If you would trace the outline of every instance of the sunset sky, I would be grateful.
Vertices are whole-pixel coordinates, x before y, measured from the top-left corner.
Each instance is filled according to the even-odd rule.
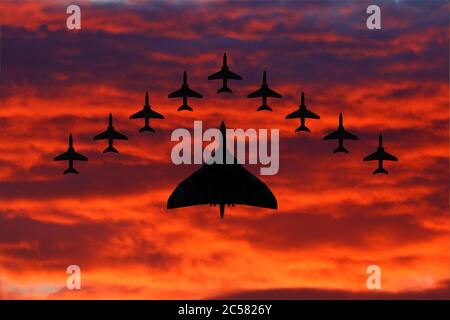
[[[0,136],[0,299],[140,299],[265,298],[448,298],[450,279],[449,159],[449,5],[447,1],[376,1],[381,8],[382,30],[368,30],[366,8],[374,1],[69,1],[2,1],[0,5],[1,45]],[[171,132],[177,128],[193,129],[193,120],[202,120],[205,128],[218,126],[223,119],[229,128],[280,129],[280,170],[276,176],[259,176],[259,165],[245,165],[271,188],[278,201],[278,210],[239,206],[227,208],[221,221],[218,208],[206,206],[166,210],[167,199],[178,183],[200,166],[171,163]],[[101,154],[107,143],[91,139],[106,128],[109,112],[113,112],[115,129],[129,136],[129,141],[114,142],[121,154]],[[187,70],[190,87],[203,94],[204,99],[190,99],[194,112],[177,112],[181,99],[167,99],[167,95],[181,86],[183,70]],[[273,112],[255,112],[261,100],[245,98],[260,86],[263,69],[267,71],[269,85],[283,95],[283,99],[269,99]],[[216,94],[221,81],[206,81],[209,75],[219,70],[226,51],[231,70],[242,75],[244,81],[229,81],[234,94]],[[377,149],[379,132],[383,133],[385,149],[399,158],[399,162],[384,163],[390,175],[371,175],[378,164],[361,160]],[[67,150],[68,133],[73,133],[75,149],[88,157],[90,161],[74,163],[80,175],[62,175],[68,163],[52,161],[54,157]],[[305,92],[307,106],[322,118],[306,122],[312,133],[294,133],[300,122],[283,118],[299,106],[301,90]],[[344,143],[350,154],[332,154],[338,142],[322,140],[325,135],[336,128],[340,111],[346,128],[361,139]],[[128,119],[142,107],[146,90],[150,95],[150,105],[167,118],[150,122],[156,133],[138,133],[144,121]],[[373,264],[381,267],[383,287],[374,294],[366,288],[366,268]],[[81,8],[81,31],[71,31],[66,28],[66,6],[77,3]],[[66,290],[66,267],[73,264],[81,266],[82,290]]]

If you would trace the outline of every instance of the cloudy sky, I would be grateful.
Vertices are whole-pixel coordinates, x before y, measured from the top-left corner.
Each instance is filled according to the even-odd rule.
[[[449,22],[447,1],[381,1],[382,30],[366,29],[366,1],[167,1],[81,1],[82,29],[74,32],[66,29],[66,1],[8,1],[1,4],[0,181],[0,298],[135,298],[160,299],[226,297],[317,298],[411,297],[418,298],[445,297],[450,279],[449,262]],[[204,127],[217,127],[222,119],[228,127],[280,129],[280,172],[274,176],[261,176],[275,194],[279,207],[277,211],[239,206],[227,210],[221,222],[218,209],[205,206],[166,211],[167,198],[178,183],[199,167],[194,165],[175,166],[170,160],[171,132],[178,127],[192,129],[194,120],[204,120]],[[105,144],[91,139],[105,128],[109,112],[113,112],[115,128],[129,136],[129,140],[116,143],[121,154],[101,154]],[[390,175],[371,175],[377,164],[361,162],[363,157],[376,150],[378,133],[382,132],[386,149],[400,158],[399,163],[385,163]],[[205,79],[219,68],[225,51],[232,70],[242,75],[245,80],[230,82],[234,95],[215,94],[220,84]],[[337,143],[321,139],[336,127],[339,112],[343,112],[345,127],[361,138],[347,144],[350,154],[331,154]],[[270,86],[284,95],[282,100],[269,100],[274,112],[255,112],[261,102],[245,96],[260,86],[262,71],[266,69]],[[89,158],[89,162],[75,164],[81,175],[61,175],[67,164],[51,160],[66,149],[69,131],[73,133],[75,148]],[[151,105],[167,119],[151,123],[157,132],[140,134],[141,122],[127,119],[143,105],[145,91],[149,91]],[[188,72],[190,86],[206,98],[189,102],[195,112],[176,112],[181,101],[167,98],[168,93],[180,87],[183,70]],[[298,107],[300,91],[306,93],[306,104],[322,118],[308,122],[312,133],[294,134],[299,122],[283,118]],[[373,295],[366,287],[366,267],[375,264],[382,268],[382,289]],[[67,265],[78,264],[82,272],[82,290],[69,292],[65,287]],[[259,165],[246,166],[258,175]]]

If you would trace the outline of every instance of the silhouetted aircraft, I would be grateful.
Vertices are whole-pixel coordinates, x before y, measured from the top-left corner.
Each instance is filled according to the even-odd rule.
[[[108,140],[108,146],[103,152],[103,153],[112,152],[119,153],[118,150],[113,147],[113,140],[128,140],[127,136],[124,135],[120,133],[115,130],[112,124],[112,115],[110,112],[109,119],[109,125],[107,128],[107,130],[97,135],[92,139],[97,140],[101,140],[105,139]]]
[[[293,119],[300,118],[301,124],[295,131],[296,132],[303,131],[310,132],[310,129],[305,126],[305,119],[307,118],[316,119],[320,119],[320,116],[308,110],[305,104],[305,99],[303,91],[301,94],[301,103],[298,110],[295,111],[289,114],[284,118],[287,119]]]
[[[339,126],[338,126],[336,131],[324,137],[324,140],[329,140],[336,139],[339,141],[339,145],[337,149],[334,150],[333,153],[342,152],[348,153],[348,150],[343,147],[343,141],[346,140],[358,140],[358,137],[345,130],[343,124],[343,118],[342,113],[340,113],[339,118]]]
[[[234,158],[234,163],[230,164],[226,164],[226,159],[228,151],[225,147],[226,152],[222,152],[223,156],[223,164],[205,164],[191,175],[179,184],[169,197],[167,205],[168,209],[183,207],[209,204],[211,206],[219,205],[221,219],[224,216],[225,206],[243,205],[267,208],[273,209],[277,209],[277,200],[271,191],[268,186],[247,170]],[[226,131],[224,122],[222,121],[220,129],[222,133],[223,140],[219,147],[223,149],[226,139]]]
[[[217,93],[226,92],[232,93],[231,89],[227,87],[227,83],[229,79],[236,80],[242,80],[242,77],[237,74],[230,71],[227,65],[227,58],[226,53],[224,53],[223,58],[223,66],[222,66],[220,71],[216,73],[215,73],[208,77],[208,80],[211,80],[222,79],[223,83],[223,86],[217,92]]]
[[[192,111],[194,110],[187,104],[187,99],[188,97],[197,98],[202,98],[203,96],[199,93],[189,88],[188,84],[187,83],[187,75],[185,70],[184,72],[183,79],[183,83],[181,88],[179,90],[175,91],[168,95],[168,98],[172,98],[181,97],[183,98],[183,104],[176,110],[179,111],[185,110]]]
[[[256,110],[259,111],[263,110],[272,111],[272,108],[267,105],[267,97],[278,98],[282,98],[282,95],[269,88],[267,84],[266,71],[264,71],[263,74],[263,81],[260,89],[257,90],[253,92],[248,95],[248,98],[251,98],[262,97],[262,105]]]
[[[72,173],[76,174],[80,173],[78,171],[73,168],[73,161],[88,161],[88,158],[79,153],[74,150],[72,134],[70,134],[69,137],[69,146],[66,152],[63,153],[54,158],[54,161],[69,161],[69,167],[62,173],[65,174]]]
[[[149,120],[150,118],[159,119],[164,119],[164,116],[153,110],[149,104],[149,97],[148,92],[146,92],[145,101],[145,105],[144,105],[142,110],[130,116],[130,119],[137,119],[144,118],[145,120],[145,125],[138,131],[140,132],[147,131],[154,132],[155,130],[149,126]]]
[[[378,167],[374,172],[373,170],[373,174],[381,173],[386,174],[388,174],[388,171],[383,168],[383,161],[398,161],[398,158],[386,152],[383,147],[382,142],[382,136],[380,133],[379,138],[379,145],[377,151],[367,156],[362,160],[365,161],[371,161],[378,160]]]

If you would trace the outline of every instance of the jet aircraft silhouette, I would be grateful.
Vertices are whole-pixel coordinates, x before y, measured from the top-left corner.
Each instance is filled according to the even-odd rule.
[[[306,105],[305,104],[305,99],[303,91],[301,94],[301,103],[298,109],[298,110],[295,111],[289,114],[284,118],[287,119],[294,119],[299,118],[301,123],[299,127],[294,131],[296,132],[303,131],[310,132],[310,129],[305,126],[305,119],[307,118],[316,119],[320,119],[320,116],[307,109]]]
[[[263,81],[261,87],[257,90],[253,92],[248,95],[248,98],[251,98],[262,97],[262,105],[256,110],[259,111],[265,110],[269,111],[272,111],[272,108],[267,105],[267,97],[278,98],[282,98],[282,95],[271,89],[269,87],[267,84],[266,70],[263,73]]]
[[[149,126],[149,120],[150,118],[159,119],[164,119],[164,116],[153,110],[149,104],[149,97],[148,92],[146,92],[145,101],[145,105],[144,105],[142,110],[137,112],[130,116],[130,119],[137,119],[144,118],[145,122],[145,125],[138,131],[140,132],[147,131],[154,132],[155,130]]]
[[[183,104],[176,110],[179,111],[185,110],[192,111],[194,110],[187,104],[187,99],[188,97],[197,98],[202,98],[203,96],[199,93],[189,88],[188,84],[187,83],[187,76],[186,71],[184,71],[182,87],[178,90],[175,91],[168,95],[168,98],[172,98],[181,97],[183,98]]]
[[[208,77],[208,80],[212,80],[221,79],[223,84],[222,88],[221,88],[216,92],[218,93],[225,92],[232,93],[232,91],[228,86],[227,88],[227,83],[229,79],[236,80],[242,80],[242,77],[239,75],[230,71],[227,65],[227,58],[226,53],[224,53],[223,58],[223,66],[222,66],[220,71],[216,73],[215,73]]]
[[[358,137],[349,132],[344,129],[343,122],[343,118],[342,113],[340,113],[339,118],[339,125],[337,128],[337,130],[331,133],[324,137],[324,140],[329,140],[336,139],[340,142],[338,148],[333,151],[333,153],[341,152],[348,153],[348,150],[343,147],[343,144],[344,140],[358,140]]]
[[[373,170],[373,174],[383,173],[384,174],[388,174],[388,171],[383,168],[383,161],[398,161],[398,158],[386,152],[383,147],[382,136],[380,133],[379,138],[379,145],[377,151],[367,156],[362,160],[365,161],[372,161],[377,160],[378,162],[378,167],[374,172]]]
[[[168,199],[167,206],[168,209],[208,204],[211,206],[219,205],[221,218],[223,219],[225,209],[225,205],[231,206],[240,205],[277,209],[277,200],[267,185],[247,170],[234,158],[234,163],[230,164],[226,164],[227,151],[226,146],[226,131],[224,122],[222,121],[220,128],[223,140],[218,148],[222,148],[223,160],[223,164],[214,163],[212,164],[205,164],[177,186]]]
[[[69,146],[66,152],[63,153],[54,158],[54,161],[66,161],[66,159],[69,163],[69,167],[62,173],[65,174],[71,173],[75,174],[79,174],[79,172],[73,168],[73,161],[88,161],[88,158],[77,152],[75,150],[73,146],[73,141],[72,134],[70,134],[69,137]]]
[[[105,139],[108,140],[108,147],[102,152],[105,153],[110,152],[119,153],[118,150],[113,147],[113,140],[128,140],[127,136],[124,135],[120,133],[115,130],[112,123],[113,121],[112,115],[110,112],[109,119],[109,125],[105,131],[97,135],[92,139],[97,140],[101,140]]]

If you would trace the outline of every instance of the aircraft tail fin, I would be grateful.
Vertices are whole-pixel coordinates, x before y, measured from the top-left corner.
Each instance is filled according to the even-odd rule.
[[[342,146],[340,146],[334,150],[333,153],[343,152],[345,153],[349,153],[349,151]]]
[[[302,125],[298,127],[295,131],[296,132],[304,131],[306,132],[310,132],[310,129],[304,125]]]
[[[231,89],[225,86],[224,86],[220,88],[217,93],[227,92],[229,93],[233,93]]]
[[[111,152],[118,153],[119,153],[117,149],[116,150],[113,146],[109,146],[102,152],[105,153]]]
[[[388,171],[386,170],[382,167],[378,167],[374,172],[373,170],[373,174],[383,173],[384,174],[388,174]]]
[[[265,110],[268,111],[272,111],[272,108],[267,105],[261,105],[257,110],[257,111],[261,111]]]
[[[185,104],[182,105],[176,110],[179,111],[185,110],[189,111],[193,111],[193,110],[189,105]]]
[[[147,125],[143,127],[138,131],[141,132],[147,131],[151,132],[155,132],[155,130],[151,127]]]
[[[70,167],[64,171],[63,174],[73,173],[74,174],[79,174],[79,172],[72,167]]]
[[[222,220],[224,216],[225,206],[223,203],[220,203],[220,216]]]

